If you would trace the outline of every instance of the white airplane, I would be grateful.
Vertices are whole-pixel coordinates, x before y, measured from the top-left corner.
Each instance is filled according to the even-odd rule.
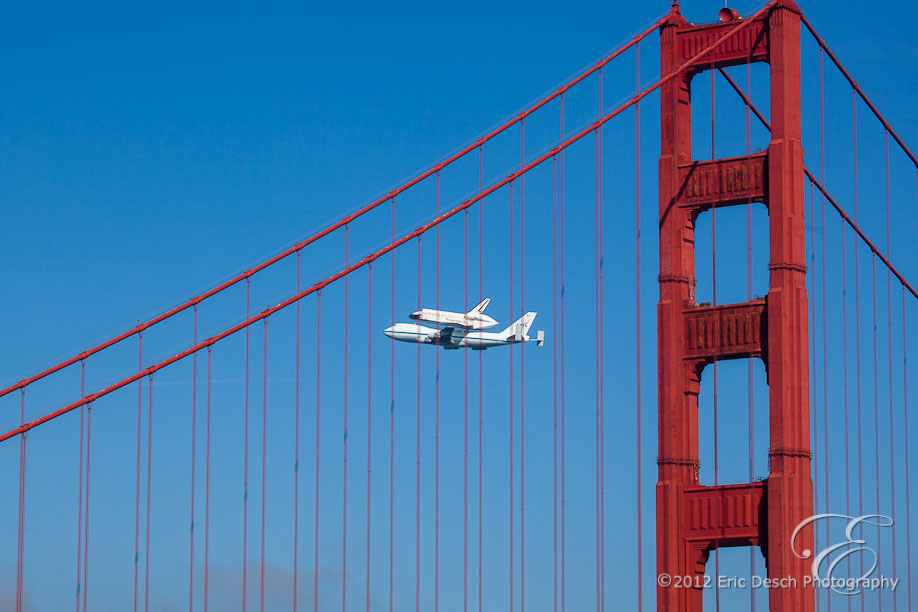
[[[430,323],[473,330],[482,330],[497,326],[497,321],[483,313],[490,302],[490,298],[486,298],[467,313],[461,313],[424,308],[409,315],[409,319]]]
[[[472,331],[455,326],[447,326],[441,329],[437,329],[409,323],[398,323],[384,330],[385,335],[398,341],[422,344],[433,344],[441,346],[445,349],[452,350],[467,347],[474,350],[483,350],[493,347],[527,342],[534,339],[527,334],[537,314],[536,312],[528,312],[504,330],[496,333],[492,332]],[[544,339],[544,331],[539,330],[534,340],[538,346],[542,346]]]

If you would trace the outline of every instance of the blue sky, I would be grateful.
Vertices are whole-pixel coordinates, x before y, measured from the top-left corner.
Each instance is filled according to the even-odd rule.
[[[599,4],[329,5],[158,5],[155,10],[100,3],[82,7],[10,3],[3,8],[4,93],[0,105],[0,153],[4,208],[0,385],[14,382],[193,296],[355,210],[497,125],[657,19],[669,6]],[[605,342],[607,596],[626,608],[634,602],[634,115],[630,110],[605,127]],[[593,139],[588,136],[566,156],[567,255],[568,603],[578,609],[594,601],[594,478]],[[373,267],[373,300],[367,300],[367,272],[359,271],[349,283],[349,607],[364,606],[367,362],[372,362],[373,465],[372,600],[376,609],[387,597],[389,343],[379,332],[391,321],[388,257]],[[525,308],[540,311],[535,326],[549,334],[544,348],[526,347],[526,605],[543,610],[550,600],[552,325],[550,163],[527,176]],[[132,596],[137,390],[135,385],[99,403],[94,415],[90,609],[125,609]],[[26,574],[27,600],[35,610],[59,609],[73,600],[79,415],[72,414],[30,435]],[[918,59],[911,29],[915,5],[807,2],[801,8],[907,143],[918,143],[918,125],[912,111]],[[151,601],[157,609],[179,609],[187,599],[188,487],[192,364],[186,360],[155,378]],[[214,349],[214,451],[211,589],[216,610],[238,607],[241,562],[244,336],[237,335]],[[269,321],[268,600],[270,609],[286,609],[290,592],[294,313],[288,310]],[[322,294],[322,605],[340,606],[344,287],[340,282]],[[645,606],[652,602],[655,431],[656,169],[659,98],[652,94],[642,106],[642,365]],[[485,382],[485,602],[507,609],[508,352],[488,351]],[[463,354],[441,354],[441,607],[461,610]],[[416,351],[396,345],[396,608],[413,604]],[[506,188],[485,201],[484,292],[494,298],[490,313],[505,324],[520,311],[519,188],[511,227]],[[302,303],[300,587],[304,603],[311,601],[315,379],[315,298]],[[746,481],[746,365],[737,361],[719,369],[721,400],[720,482]],[[262,336],[261,324],[251,330],[250,392],[249,596],[257,596],[259,562]],[[826,64],[827,184],[850,209],[850,90]],[[434,351],[427,350],[422,365],[423,608],[433,603]],[[858,107],[862,211],[866,230],[882,244],[882,129]],[[892,148],[893,260],[918,279],[915,244],[915,173]],[[718,277],[718,302],[745,300],[745,214],[738,208],[718,215]],[[465,300],[462,216],[442,226],[440,304],[458,310]],[[817,54],[804,33],[804,143],[809,168],[818,168]],[[27,418],[36,417],[78,397],[80,372],[70,369],[27,393]],[[717,155],[743,153],[743,109],[718,82]],[[135,340],[88,364],[87,387],[93,391],[130,373],[137,363]],[[396,254],[395,317],[402,318],[417,306],[417,247],[411,244]],[[341,231],[302,255],[303,286],[343,267],[344,239]],[[391,210],[385,205],[350,229],[351,261],[388,242]],[[409,231],[435,214],[435,185],[427,180],[398,202],[397,234]],[[293,259],[252,281],[252,313],[293,293]],[[200,310],[200,336],[219,331],[245,315],[241,285]],[[189,313],[144,338],[145,363],[168,356],[191,341]],[[511,130],[484,152],[486,186],[519,165],[519,131]],[[0,598],[10,598],[15,567],[15,508],[7,503],[0,517]],[[448,208],[478,189],[475,156],[442,176],[441,205]],[[605,108],[629,97],[636,83],[631,52],[605,71]],[[557,105],[526,122],[526,158],[536,156],[557,138]],[[567,134],[591,121],[598,107],[594,79],[567,98]],[[756,477],[767,474],[764,369],[756,363]],[[436,302],[435,236],[422,239],[422,302]],[[18,443],[0,443],[1,483],[15,489]],[[767,290],[765,241],[754,241],[754,293]],[[657,76],[657,36],[642,44],[642,84]],[[470,355],[472,456],[476,453],[478,355]],[[477,213],[471,209],[470,303],[477,302]],[[720,2],[683,2],[688,20],[712,21]],[[6,431],[18,422],[18,397],[0,398],[0,422]],[[709,93],[705,74],[694,98],[696,125],[706,125]],[[198,385],[197,475],[203,479],[203,387]],[[709,294],[710,253],[699,249],[699,299]],[[722,571],[748,572],[745,550],[723,554]],[[201,576],[203,491],[198,487],[196,578]],[[767,109],[765,70],[755,67],[753,98]],[[839,345],[839,309],[829,313],[830,347]],[[702,482],[712,483],[713,454],[702,452]],[[519,427],[519,349],[515,357],[515,427]],[[710,219],[701,218],[697,243],[710,243]],[[829,295],[840,293],[837,265],[830,263]],[[842,366],[836,350],[829,354],[832,383]],[[509,283],[509,236],[514,235],[514,282]],[[709,415],[710,379],[704,379],[701,408]],[[752,147],[767,146],[765,131],[755,127]],[[885,362],[880,359],[879,405],[884,403]],[[843,506],[842,491],[832,488],[830,508]],[[830,250],[840,239],[837,225],[826,236]],[[703,132],[695,155],[711,155]],[[894,372],[893,403],[899,402],[901,381]],[[885,311],[885,282],[881,275],[880,320]],[[745,1],[734,8],[751,13],[759,4]],[[873,410],[872,376],[863,393]],[[829,407],[843,403],[833,383]],[[477,555],[474,511],[470,555]],[[754,222],[764,228],[764,210],[756,209]],[[473,470],[471,506],[478,504]]]

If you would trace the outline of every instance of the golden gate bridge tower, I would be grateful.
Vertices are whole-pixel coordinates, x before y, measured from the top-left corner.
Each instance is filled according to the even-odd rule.
[[[792,0],[780,0],[753,22],[700,57],[695,55],[736,26],[737,14],[725,8],[721,13],[722,24],[689,25],[675,4],[668,20],[661,27],[661,74],[668,74],[689,60],[692,66],[661,86],[661,155],[659,163],[660,299],[658,306],[659,448],[656,518],[657,522],[657,573],[690,578],[691,588],[657,587],[657,608],[662,611],[701,611],[705,568],[711,551],[724,547],[759,546],[766,561],[768,579],[786,579],[794,588],[771,589],[769,604],[772,611],[803,612],[814,609],[814,588],[805,582],[811,560],[800,558],[813,549],[813,531],[802,531],[794,543],[791,536],[798,524],[813,515],[810,444],[803,151],[801,143],[800,12]],[[699,396],[702,371],[719,360],[760,358],[765,364],[769,389],[770,472],[763,482],[708,486],[699,484]],[[692,160],[691,79],[702,72],[748,62],[766,62],[770,65],[771,140],[765,153],[704,161]],[[768,297],[738,304],[700,305],[695,302],[695,222],[701,212],[752,201],[764,204],[768,208],[770,249]]]

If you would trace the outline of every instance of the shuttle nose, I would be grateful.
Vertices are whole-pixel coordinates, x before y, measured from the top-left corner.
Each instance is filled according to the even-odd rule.
[[[418,311],[411,313],[409,316],[410,319],[414,320],[418,320],[420,316],[421,312],[419,311]]]

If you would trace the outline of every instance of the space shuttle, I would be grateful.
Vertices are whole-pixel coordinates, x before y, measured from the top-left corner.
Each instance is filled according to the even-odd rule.
[[[490,298],[485,298],[477,305],[466,313],[455,312],[424,308],[409,315],[410,319],[421,322],[470,330],[485,330],[497,325],[497,321],[484,313],[490,302]]]

